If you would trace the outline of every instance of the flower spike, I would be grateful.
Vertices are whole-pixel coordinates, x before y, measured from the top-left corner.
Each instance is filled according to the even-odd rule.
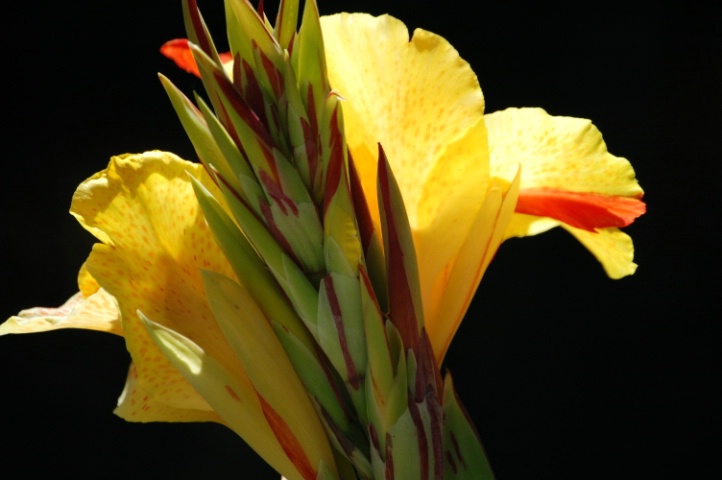
[[[378,199],[381,214],[385,252],[387,261],[389,308],[391,318],[400,333],[405,346],[412,349],[417,347],[424,323],[419,288],[418,269],[416,261],[416,255],[406,212],[398,185],[392,173],[383,149],[379,143]]]

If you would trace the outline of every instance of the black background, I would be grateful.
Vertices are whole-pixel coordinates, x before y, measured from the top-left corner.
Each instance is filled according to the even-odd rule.
[[[573,9],[541,2],[417,2],[411,7],[390,2],[361,0],[337,3],[321,0],[322,14],[344,10],[394,14],[412,28],[421,27],[445,36],[477,72],[490,112],[510,106],[541,106],[553,114],[591,118],[602,131],[611,152],[631,159],[646,194],[649,212],[626,231],[635,239],[638,274],[620,281],[609,280],[592,257],[562,230],[504,244],[486,275],[446,362],[478,427],[499,480],[538,478],[713,478],[708,468],[720,469],[720,343],[719,205],[722,63],[722,8],[718,2],[667,3],[643,1],[622,7],[598,2],[581,3]],[[3,69],[2,185],[1,316],[35,305],[58,305],[76,291],[75,276],[93,241],[67,212],[73,190],[82,180],[104,167],[112,154],[168,149],[188,158],[195,157],[154,74],[164,71],[187,93],[201,85],[158,54],[158,47],[168,39],[184,36],[179,1],[126,0],[122,2],[11,2],[2,11]],[[123,385],[129,360],[122,339],[94,332],[63,331],[50,334],[0,337],[0,419],[4,479],[64,474],[74,478],[276,478],[231,432],[212,424],[128,424],[111,414]],[[223,36],[220,2],[207,0],[200,4],[217,38]]]

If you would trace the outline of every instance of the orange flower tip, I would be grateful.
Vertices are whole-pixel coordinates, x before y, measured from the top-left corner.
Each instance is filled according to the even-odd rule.
[[[200,78],[200,73],[198,67],[190,49],[187,39],[174,39],[163,44],[160,49],[161,54],[173,61],[180,68]]]
[[[187,39],[173,39],[163,44],[160,49],[160,53],[174,62],[179,68],[200,78],[200,72],[197,64],[194,58]],[[223,65],[233,61],[232,53],[228,52],[224,52],[219,54],[220,59]]]
[[[599,228],[616,227],[625,227],[631,224],[637,218],[646,212],[646,204],[639,198],[617,196],[591,193],[571,192],[557,189],[537,188],[521,189],[515,211],[519,213],[553,218],[573,227],[592,232]]]

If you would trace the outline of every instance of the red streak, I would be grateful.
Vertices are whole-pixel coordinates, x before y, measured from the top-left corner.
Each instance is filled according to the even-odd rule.
[[[282,189],[267,172],[261,170],[258,176],[260,181],[267,193],[279,206],[283,214],[289,216],[289,212],[298,218],[299,212],[298,208],[293,200],[284,193]]]
[[[345,332],[345,326],[343,322],[342,314],[339,302],[333,284],[332,276],[328,275],[323,279],[333,319],[336,328],[347,371],[348,379],[351,386],[356,390],[360,389],[361,382],[350,353],[347,336]]]
[[[629,225],[638,217],[646,212],[646,204],[638,198],[588,193],[572,192],[555,189],[536,188],[534,189],[524,189],[520,191],[516,208],[517,213],[554,218],[573,227],[593,232],[598,228],[615,227],[624,227]]]
[[[327,173],[326,187],[324,197],[324,203],[323,207],[324,213],[328,210],[330,204],[340,186],[341,178],[344,173],[343,148],[343,138],[338,126],[338,106],[335,106],[330,125],[331,132],[330,143],[330,154]]]
[[[259,53],[262,66],[266,73],[277,100],[283,96],[284,92],[284,78],[281,72],[277,69],[273,63],[258,46],[254,39],[252,42],[253,46]]]
[[[237,55],[236,64],[242,63],[242,71],[240,65],[238,78],[242,78],[245,84],[243,91],[243,97],[265,126],[268,127],[268,121],[265,110],[263,94],[252,66]]]
[[[390,318],[399,331],[405,348],[416,350],[419,339],[419,331],[418,322],[410,289],[416,286],[410,286],[403,258],[406,253],[412,255],[416,252],[404,252],[398,233],[396,224],[401,219],[395,218],[390,189],[391,173],[385,154],[379,143],[378,180],[378,185],[382,225],[382,230],[385,246],[388,286]]]
[[[350,188],[351,192],[360,235],[364,252],[368,252],[369,247],[375,229],[366,198],[362,187],[360,178],[358,174],[350,151],[348,151],[348,159]]]
[[[316,473],[304,451],[300,442],[283,419],[263,397],[259,393],[258,398],[261,404],[264,415],[271,429],[274,433],[286,455],[291,461],[305,480],[316,480]]]
[[[237,394],[232,388],[231,386],[227,385],[224,387],[231,397],[237,401],[242,403],[240,398]]]

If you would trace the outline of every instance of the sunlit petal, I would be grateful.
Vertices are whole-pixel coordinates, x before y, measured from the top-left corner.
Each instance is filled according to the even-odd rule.
[[[634,250],[632,239],[628,235],[616,228],[608,228],[600,229],[596,232],[591,232],[562,224],[561,227],[568,231],[573,235],[599,260],[608,276],[614,279],[618,279],[634,273],[638,266],[633,262]]]
[[[490,141],[492,175],[511,180],[519,163],[523,166],[521,190],[539,188],[637,198],[641,197],[643,192],[636,180],[633,169],[627,160],[610,154],[600,132],[589,120],[577,118],[550,115],[540,108],[511,108],[485,115]]]
[[[140,386],[157,401],[174,408],[208,410],[208,405],[150,341],[135,312],[142,310],[159,322],[193,339],[222,361],[232,362],[233,354],[214,320],[206,301],[199,269],[206,268],[232,276],[232,271],[213,238],[198,207],[188,176],[193,175],[210,185],[210,181],[200,165],[186,162],[171,154],[160,152],[149,152],[144,154],[114,157],[106,170],[95,175],[81,185],[75,194],[71,210],[83,226],[104,243],[95,245],[86,265],[89,272],[105,290],[116,298],[120,308],[127,347],[135,363]]]
[[[483,116],[484,100],[475,74],[454,48],[440,36],[417,28],[410,41],[406,25],[390,16],[373,17],[363,14],[341,14],[322,18],[331,85],[345,98],[344,115],[348,142],[372,212],[378,225],[378,208],[375,190],[378,143],[382,144],[400,187],[411,225],[418,257],[422,296],[426,299],[436,279],[457,254],[483,202],[488,182],[488,151]]]
[[[571,232],[597,257],[611,277],[616,278],[633,273],[637,266],[632,262],[633,248],[630,238],[615,228],[627,226],[647,210],[641,199],[643,192],[628,161],[609,153],[600,132],[589,120],[567,117],[552,116],[538,108],[512,108],[485,116],[489,132],[492,176],[509,179],[517,165],[521,165],[523,170],[519,198],[515,215],[506,233],[506,237],[532,235],[542,232],[559,225]]]

